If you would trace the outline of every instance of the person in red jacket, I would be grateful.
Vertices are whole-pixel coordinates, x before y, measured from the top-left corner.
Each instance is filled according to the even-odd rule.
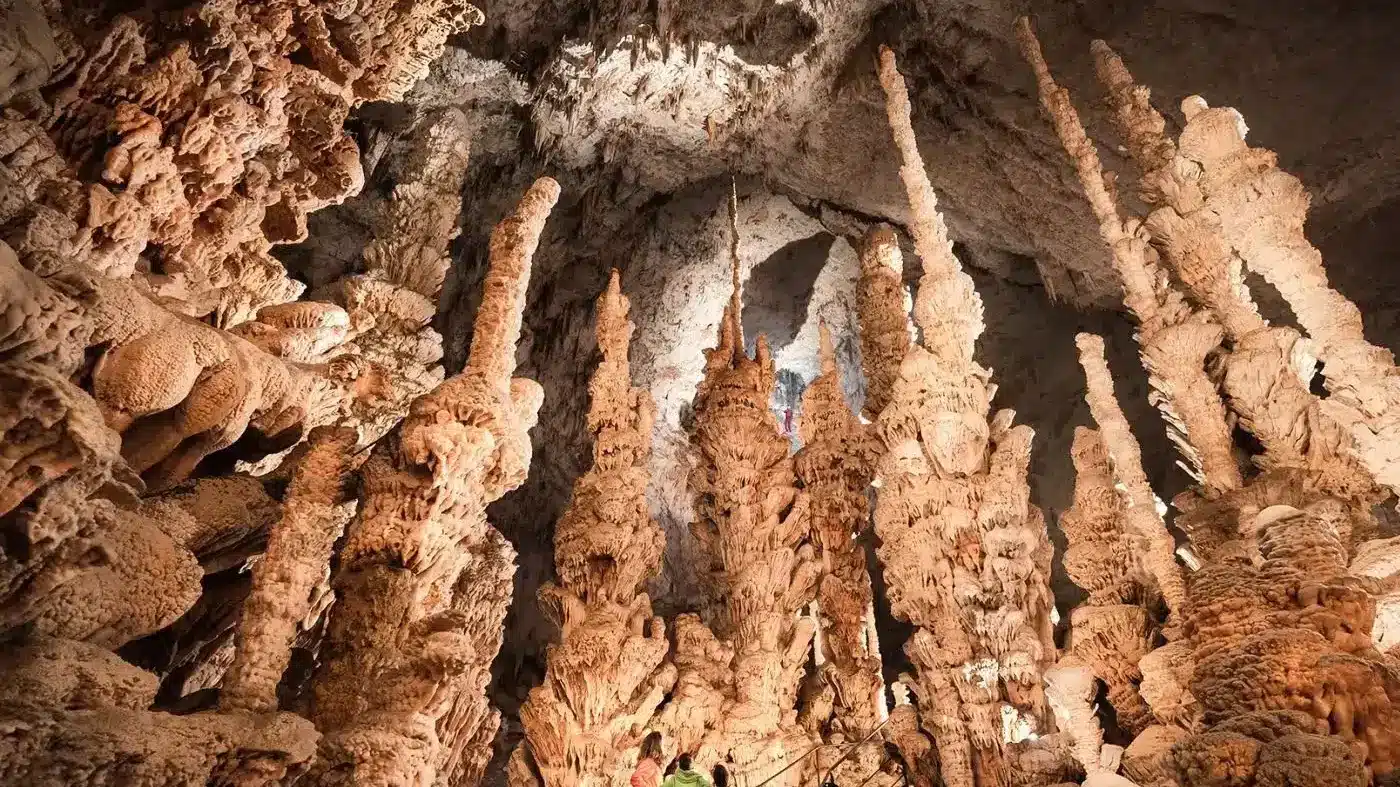
[[[664,756],[662,752],[662,736],[660,732],[650,732],[643,741],[640,752],[637,766],[630,778],[630,787],[659,787],[662,780],[661,766]]]

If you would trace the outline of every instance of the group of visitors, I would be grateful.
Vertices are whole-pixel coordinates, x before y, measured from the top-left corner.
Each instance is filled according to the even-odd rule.
[[[712,781],[702,773],[692,770],[692,758],[690,752],[682,752],[672,759],[663,772],[661,765],[664,760],[661,732],[651,732],[643,741],[637,766],[630,779],[630,787],[728,787],[728,773],[723,764],[716,764],[712,771]]]

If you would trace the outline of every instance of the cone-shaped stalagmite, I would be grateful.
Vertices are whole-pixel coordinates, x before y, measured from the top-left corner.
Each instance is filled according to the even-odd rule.
[[[624,783],[636,760],[636,745],[660,703],[675,683],[675,668],[664,662],[669,647],[663,622],[652,614],[650,600],[640,587],[658,572],[665,536],[648,513],[646,497],[654,407],[648,393],[631,385],[627,353],[632,326],[615,270],[598,305],[597,338],[603,358],[590,384],[588,424],[593,440],[593,466],[575,483],[572,501],[555,528],[555,554],[558,582],[541,590],[541,598],[557,613],[561,627],[561,642],[550,646],[545,682],[531,691],[520,712],[526,738],[511,767],[512,782],[518,786],[541,783],[547,787],[607,787]]]
[[[915,685],[923,724],[936,740],[943,778],[950,787],[1010,784],[1014,776],[1008,745],[1044,730],[1046,710],[1041,684],[1042,669],[1054,656],[1049,617],[1052,601],[1048,585],[1050,547],[1039,510],[1030,505],[1026,477],[1032,433],[1028,427],[1013,427],[1011,411],[990,415],[991,375],[973,360],[974,345],[983,328],[981,299],[955,257],[916,147],[906,87],[889,50],[882,50],[880,67],[890,124],[903,163],[900,172],[911,202],[910,227],[924,267],[913,315],[922,332],[922,343],[909,349],[878,424],[885,446],[876,521],[893,613],[917,626],[906,649],[917,670]]]
[[[865,550],[854,538],[868,526],[870,512],[867,491],[874,476],[876,438],[846,405],[831,335],[824,325],[820,328],[821,373],[803,393],[800,430],[803,447],[795,457],[796,472],[808,497],[813,540],[820,551],[823,572],[816,597],[824,624],[821,639],[824,667],[819,677],[824,689],[830,691],[831,719],[813,719],[829,746],[817,759],[823,774],[835,767],[832,779],[837,785],[887,784],[878,777],[885,754],[882,739],[874,734],[887,716],[879,653],[871,635],[873,600]]]
[[[695,397],[694,463],[690,481],[695,497],[695,532],[720,562],[727,628],[734,647],[733,695],[723,709],[716,735],[732,758],[732,769],[740,783],[759,784],[807,753],[814,743],[796,720],[797,687],[815,629],[810,618],[797,619],[796,612],[813,599],[820,568],[807,541],[809,522],[807,499],[797,490],[788,440],[781,435],[768,405],[776,376],[765,338],[758,337],[756,358],[748,358],[742,334],[735,196],[730,195],[731,257],[735,290],[721,322],[718,346],[706,351],[706,372]],[[805,783],[812,765],[810,758],[784,772],[774,785]]]
[[[414,402],[404,423],[376,448],[362,470],[363,504],[347,535],[334,585],[338,595],[323,650],[323,664],[315,680],[312,717],[325,736],[322,747],[327,780],[349,775],[359,785],[475,783],[486,763],[499,718],[483,696],[490,664],[500,645],[513,576],[514,550],[486,520],[485,506],[524,481],[532,450],[528,435],[543,397],[535,382],[511,377],[533,253],[560,189],[552,179],[541,178],[526,193],[517,209],[493,230],[484,297],[476,318],[470,358],[465,370]]]

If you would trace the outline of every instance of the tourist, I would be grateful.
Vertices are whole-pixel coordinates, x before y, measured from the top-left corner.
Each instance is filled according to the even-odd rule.
[[[677,770],[664,780],[663,787],[712,787],[704,775],[691,769],[691,754],[683,752],[676,759]]]
[[[661,763],[663,759],[661,733],[653,731],[646,736],[641,746],[638,763],[630,779],[630,787],[658,787],[662,782]]]

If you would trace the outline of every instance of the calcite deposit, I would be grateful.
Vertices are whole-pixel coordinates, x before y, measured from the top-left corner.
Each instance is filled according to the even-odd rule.
[[[0,13],[0,783],[20,785],[480,787],[652,787],[650,770],[680,755],[742,787],[1387,787],[1400,779],[1400,546],[1392,512],[1400,482],[1400,374],[1381,337],[1394,321],[1386,270],[1358,272],[1396,202],[1392,84],[1366,53],[1393,48],[1383,8],[1362,26],[1338,12],[1169,4],[731,0],[708,4],[496,1],[483,12],[461,0],[10,0]],[[1281,156],[1251,144],[1242,114],[1191,95],[1166,115],[1126,65],[1175,91],[1193,78],[1277,128]],[[1089,29],[1107,37],[1058,83],[1050,70]],[[1108,99],[1081,118],[1070,96],[1097,77]],[[1328,101],[1284,77],[1317,67]],[[1347,41],[1340,68],[1314,39]],[[1041,14],[1049,35],[1039,42],[1020,12]],[[1347,152],[1298,153],[1345,137]],[[1168,471],[1172,444],[1190,487]]]
[[[911,231],[924,268],[912,314],[923,335],[905,356],[877,424],[885,448],[877,473],[882,482],[875,518],[892,611],[917,627],[906,649],[916,670],[914,681],[922,725],[936,742],[942,779],[952,787],[1008,783],[1019,769],[1007,754],[1010,746],[1047,730],[1048,713],[1041,681],[1043,669],[1055,658],[1050,632],[1049,545],[1040,511],[1030,504],[1026,476],[1032,433],[1027,426],[1013,426],[1014,412],[991,413],[991,373],[973,360],[974,343],[983,329],[982,301],[953,252],[909,124],[910,107],[905,81],[896,69],[892,52],[881,53],[880,78],[885,89],[890,126],[904,163],[900,171],[914,215]]]
[[[711,763],[725,753],[738,779],[755,782],[775,778],[774,784],[798,785],[810,777],[816,764],[806,756],[818,741],[797,719],[797,693],[816,627],[812,618],[796,614],[815,597],[821,569],[810,541],[811,517],[809,496],[798,489],[789,445],[768,405],[776,376],[766,339],[758,336],[753,357],[748,354],[743,333],[735,197],[730,198],[730,253],[734,287],[722,319],[716,347],[706,350],[706,372],[696,392],[692,444],[695,454],[691,478],[696,514],[692,529],[715,561],[723,612],[715,624],[732,653],[725,697],[702,742]]]
[[[490,265],[467,369],[416,400],[395,433],[379,443],[361,470],[362,503],[340,550],[338,574],[332,580],[338,599],[331,613],[319,671],[313,682],[311,717],[323,735],[324,780],[369,784],[446,783],[480,778],[499,719],[484,697],[490,663],[500,645],[501,627],[510,598],[515,550],[487,521],[486,506],[523,482],[532,456],[528,434],[543,400],[537,382],[511,376],[531,258],[560,187],[544,177],[528,189],[515,213],[498,225],[492,236]]]
[[[676,669],[667,659],[669,647],[665,622],[653,614],[649,597],[640,588],[658,572],[665,537],[647,511],[646,498],[654,406],[648,393],[632,385],[627,354],[633,328],[617,271],[613,271],[607,289],[599,300],[596,331],[602,358],[590,385],[589,428],[594,437],[594,464],[577,482],[571,504],[556,528],[555,549],[558,584],[547,586],[541,594],[560,620],[561,640],[549,650],[549,667],[544,684],[533,689],[521,712],[527,742],[514,757],[511,772],[512,785],[597,785],[622,784],[635,766],[641,735],[676,682]]]
[[[1125,301],[1145,324],[1140,337],[1145,365],[1153,367],[1151,313],[1136,307],[1130,280],[1148,283],[1153,301],[1179,303],[1180,325],[1216,326],[1209,346],[1225,396],[1201,397],[1198,418],[1218,419],[1207,435],[1228,431],[1232,423],[1254,438],[1248,462],[1216,477],[1240,479],[1236,487],[1211,482],[1207,473],[1196,476],[1201,485],[1176,498],[1177,523],[1188,535],[1192,574],[1172,612],[1179,627],[1165,646],[1138,661],[1141,692],[1157,722],[1179,731],[1130,753],[1131,770],[1150,782],[1214,786],[1228,769],[1232,784],[1369,784],[1395,771],[1396,691],[1393,661],[1377,649],[1372,635],[1381,583],[1350,568],[1352,555],[1376,555],[1386,547],[1365,543],[1378,529],[1372,509],[1388,479],[1309,386],[1315,372],[1313,342],[1288,327],[1272,327],[1257,313],[1240,272],[1241,261],[1266,252],[1235,229],[1242,210],[1255,210],[1254,229],[1302,220],[1267,201],[1268,190],[1255,186],[1246,206],[1210,202],[1212,194],[1232,193],[1217,160],[1271,161],[1271,155],[1243,147],[1244,126],[1235,110],[1210,110],[1198,96],[1182,102],[1186,124],[1176,142],[1165,136],[1165,124],[1112,50],[1100,42],[1093,51],[1125,138],[1142,171],[1142,191],[1154,209],[1131,244],[1118,235],[1117,210],[1067,93],[1054,84],[1026,21],[1019,28],[1025,51],[1040,81],[1042,99],[1104,221],[1104,236],[1125,272]],[[1080,345],[1093,411],[1122,489],[1124,513],[1145,509],[1135,443],[1115,406],[1100,339],[1082,335]],[[1301,298],[1326,298],[1325,281],[1313,276],[1306,287],[1295,281],[1285,296],[1298,310]],[[1150,267],[1158,253],[1186,292]],[[1189,457],[1203,456],[1189,425],[1181,435]],[[1304,328],[1324,343],[1325,326],[1299,315]],[[1160,554],[1145,543],[1138,562],[1149,566]],[[1177,566],[1164,563],[1148,572],[1159,578]]]
[[[803,396],[800,435],[804,446],[795,456],[795,469],[808,497],[812,539],[819,550],[822,572],[817,594],[818,612],[824,623],[820,630],[818,663],[825,663],[818,676],[825,702],[831,711],[829,715],[809,711],[805,714],[825,742],[843,745],[825,750],[816,762],[838,784],[888,784],[878,780],[885,753],[879,733],[888,715],[878,644],[874,628],[873,594],[864,549],[857,539],[868,526],[871,511],[867,492],[874,477],[879,441],[848,407],[842,392],[834,347],[829,331],[823,326],[820,332],[821,374],[808,386]]]

